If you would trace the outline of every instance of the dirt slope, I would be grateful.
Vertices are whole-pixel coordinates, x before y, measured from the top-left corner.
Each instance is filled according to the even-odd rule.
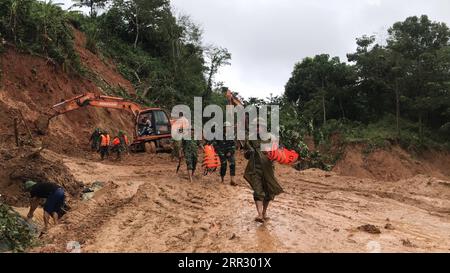
[[[348,145],[341,160],[336,165],[333,170],[341,175],[352,176],[360,178],[368,178],[381,180],[394,181],[410,178],[420,174],[426,174],[441,178],[445,178],[450,176],[450,153],[445,151],[427,151],[420,155],[412,155],[398,146],[394,146],[384,149],[378,149],[367,154],[363,145]]]
[[[19,190],[16,184],[26,175],[20,177],[11,174],[25,168],[29,165],[36,166],[36,171],[29,173],[42,177],[38,170],[42,167],[57,169],[61,167],[57,160],[51,159],[43,165],[35,164],[21,160],[14,163],[9,162],[17,157],[24,157],[29,152],[29,147],[25,149],[16,149],[15,145],[13,119],[20,116],[18,110],[22,112],[26,123],[30,129],[37,146],[43,146],[59,153],[77,156],[86,152],[90,134],[95,127],[107,129],[113,134],[120,129],[127,131],[129,136],[132,136],[132,115],[116,110],[84,108],[53,119],[50,125],[49,135],[43,137],[38,135],[35,126],[35,121],[53,105],[64,99],[68,99],[86,92],[93,92],[101,94],[103,91],[92,81],[86,78],[66,73],[49,61],[40,57],[18,52],[11,47],[0,55],[0,148],[1,152],[0,161],[0,193],[7,197],[15,206],[22,198],[12,198]],[[85,38],[83,34],[74,29],[76,48],[84,65],[90,69],[89,76],[96,75],[108,86],[124,88],[131,96],[134,92],[132,84],[121,76],[111,61],[103,60],[85,49]],[[28,133],[23,123],[19,122],[19,132],[21,136],[21,141],[29,141]],[[58,182],[64,182],[60,175],[47,175],[47,179]],[[77,188],[77,183],[70,183],[69,188]]]
[[[13,143],[13,123],[14,111],[21,110],[27,123],[35,134],[34,122],[54,104],[83,93],[88,92],[102,93],[103,91],[90,80],[66,73],[43,58],[20,53],[9,47],[6,52],[0,55],[1,74],[0,83],[0,113],[3,117],[0,121],[0,134],[3,142]],[[93,109],[86,108],[55,118],[50,125],[50,134],[44,141],[46,147],[61,152],[76,152],[77,148],[84,147],[91,131],[98,126],[116,131],[121,128],[131,131],[132,127],[131,115],[117,110]],[[85,40],[82,34],[75,30],[76,48],[81,57],[81,61],[95,74],[101,74],[103,80],[113,87],[119,85],[131,94],[135,94],[131,84],[118,73],[112,63],[105,63],[95,55],[86,50],[83,44]],[[20,132],[25,133],[24,126]]]
[[[118,72],[117,68],[114,63],[110,60],[105,58],[101,58],[97,55],[86,49],[86,39],[85,34],[76,29],[73,29],[75,40],[75,48],[79,56],[82,63],[92,71],[101,81],[107,85],[112,88],[119,88],[124,90],[130,95],[135,95],[135,90],[131,83],[127,80]]]

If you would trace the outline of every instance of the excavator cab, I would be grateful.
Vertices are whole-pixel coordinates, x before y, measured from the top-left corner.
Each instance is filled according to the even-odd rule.
[[[163,135],[171,133],[171,126],[170,121],[166,113],[162,110],[154,109],[149,110],[145,110],[139,113],[137,117],[136,128],[136,135],[139,137],[143,136],[158,135]]]
[[[167,113],[159,108],[144,109],[138,114],[136,118],[135,139],[132,145],[132,150],[137,151],[143,151],[151,153],[154,153],[158,151],[171,149],[171,122]]]

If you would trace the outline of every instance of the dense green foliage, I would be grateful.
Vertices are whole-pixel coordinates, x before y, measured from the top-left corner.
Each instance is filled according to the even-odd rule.
[[[73,0],[73,2],[75,2],[74,6],[83,7],[88,7],[90,10],[89,14],[91,17],[95,17],[97,14],[98,9],[103,8],[105,7],[108,1],[109,0]]]
[[[115,61],[120,72],[134,84],[138,95],[135,99],[144,104],[168,107],[178,104],[193,104],[193,96],[204,96],[205,102],[218,100],[218,94],[213,90],[215,86],[214,77],[220,67],[229,63],[231,55],[225,48],[214,46],[205,47],[202,42],[202,30],[187,16],[175,16],[172,12],[169,0],[75,0],[74,6],[85,6],[91,9],[89,16],[76,12],[63,11],[56,3],[33,0],[0,0],[0,37],[19,48],[46,57],[65,68],[72,68],[77,72],[85,72],[89,77],[89,68],[82,68],[74,48],[71,25],[83,31],[87,37],[86,48],[102,57],[109,58]],[[109,90],[117,95],[126,95],[117,90]]]
[[[44,2],[33,0],[0,0],[0,37],[13,44],[20,49],[47,57],[65,69],[80,72],[81,68],[78,56],[74,50],[72,33],[67,18],[67,13],[58,6],[50,2]]]
[[[88,49],[96,53],[98,48],[105,56],[115,60],[121,73],[135,85],[140,102],[155,105],[169,107],[182,103],[192,105],[194,96],[203,96],[207,89],[207,83],[205,77],[208,71],[204,57],[204,48],[202,44],[202,34],[200,28],[196,25],[186,16],[177,17],[173,14],[168,0],[115,0],[110,2],[110,7],[100,15],[93,18],[79,17],[80,28],[88,34]]]
[[[350,140],[363,136],[375,125],[380,134],[378,138],[390,138],[398,140],[406,145],[427,145],[433,143],[450,141],[450,30],[445,24],[430,21],[427,16],[407,18],[404,22],[395,23],[389,30],[389,36],[385,46],[375,43],[375,38],[366,36],[357,39],[357,52],[348,55],[349,63],[343,63],[337,57],[333,58],[325,54],[305,59],[296,64],[291,78],[286,85],[284,99],[295,105],[303,120],[311,121],[317,127],[321,127],[321,134],[333,127],[338,131],[345,132]],[[355,137],[356,132],[359,136]]]
[[[11,250],[21,252],[33,244],[33,238],[34,240],[33,231],[17,213],[13,212],[7,204],[0,203],[0,251]]]

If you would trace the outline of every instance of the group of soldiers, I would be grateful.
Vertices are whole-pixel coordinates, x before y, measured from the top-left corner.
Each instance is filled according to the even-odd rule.
[[[240,143],[245,157],[248,161],[244,174],[244,178],[250,185],[253,190],[253,196],[258,214],[255,220],[262,223],[268,219],[266,213],[270,202],[279,194],[283,192],[282,188],[279,184],[275,176],[273,163],[268,157],[266,152],[262,151],[261,146],[263,142],[259,136],[256,140],[248,140]],[[229,166],[230,176],[230,185],[237,186],[235,179],[236,173],[236,140],[227,138],[226,135],[227,128],[233,126],[229,123],[225,121],[224,128],[224,138],[221,140],[206,141],[205,144],[212,145],[220,160],[220,176],[223,184]],[[114,138],[112,142],[107,131],[97,128],[90,138],[92,150],[99,152],[102,160],[109,155],[110,150],[117,154],[117,159],[120,159],[122,153],[128,150],[128,139],[124,132],[120,131]],[[198,163],[198,153],[199,147],[203,147],[202,142],[194,139],[184,139],[177,143],[180,162],[183,154],[184,156],[190,181],[192,182]],[[267,127],[266,122],[260,119],[253,121],[257,126],[257,134],[259,135],[262,127]]]
[[[109,156],[110,152],[115,153],[116,155],[116,160],[120,160],[123,152],[128,152],[129,141],[127,135],[123,131],[119,130],[118,134],[112,140],[107,130],[103,130],[97,127],[91,135],[90,139],[91,147],[92,151],[96,151],[96,152],[100,153],[101,159],[102,160]]]
[[[254,221],[262,223],[268,220],[267,211],[269,204],[275,197],[283,192],[282,188],[275,177],[274,166],[273,162],[268,158],[267,153],[262,150],[261,146],[264,142],[259,136],[256,140],[248,140],[244,142],[241,148],[243,149],[245,158],[248,160],[244,174],[244,178],[250,185],[253,190],[253,196],[256,208],[258,214]],[[235,180],[236,170],[236,163],[235,159],[236,149],[236,140],[228,140],[225,136],[222,140],[216,140],[205,142],[213,146],[220,159],[220,174],[221,180],[223,183],[229,164],[230,174],[230,183],[233,187],[237,185]],[[184,155],[188,171],[190,182],[197,166],[198,158],[198,148],[202,145],[200,141],[194,140],[182,140],[179,154],[181,159],[181,149]],[[257,124],[257,134],[260,135],[262,127],[267,127],[266,121],[259,119],[252,121]],[[224,135],[226,128],[232,126],[230,123],[225,122],[224,127]]]
[[[236,169],[235,157],[236,147],[236,140],[227,140],[225,136],[224,136],[223,140],[218,140],[206,141],[205,144],[212,145],[217,153],[220,159],[220,174],[222,183],[223,183],[227,172],[228,166],[229,164],[230,174],[230,184],[233,186],[237,186],[235,181]],[[181,149],[178,150],[180,158],[184,155],[190,181],[192,181],[192,178],[195,172],[198,161],[198,148],[204,146],[200,141],[191,139],[191,140],[182,139],[181,142]],[[225,135],[226,128],[232,126],[230,123],[226,122],[224,125],[224,133]]]

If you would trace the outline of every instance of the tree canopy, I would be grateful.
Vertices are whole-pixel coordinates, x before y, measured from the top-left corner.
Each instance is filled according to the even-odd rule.
[[[441,135],[445,139],[450,140],[450,90],[450,43],[450,30],[445,23],[431,21],[426,15],[409,17],[405,21],[395,23],[389,30],[386,45],[375,43],[375,36],[366,36],[356,39],[357,51],[348,55],[348,63],[341,63],[337,57],[332,58],[328,55],[324,54],[306,58],[295,65],[292,75],[286,85],[284,95],[287,100],[297,106],[306,119],[312,120],[315,124],[324,125],[328,119],[357,121],[367,124],[379,121],[389,114],[396,115],[396,127],[399,132],[402,120],[408,120],[415,124],[421,140],[426,128]]]

